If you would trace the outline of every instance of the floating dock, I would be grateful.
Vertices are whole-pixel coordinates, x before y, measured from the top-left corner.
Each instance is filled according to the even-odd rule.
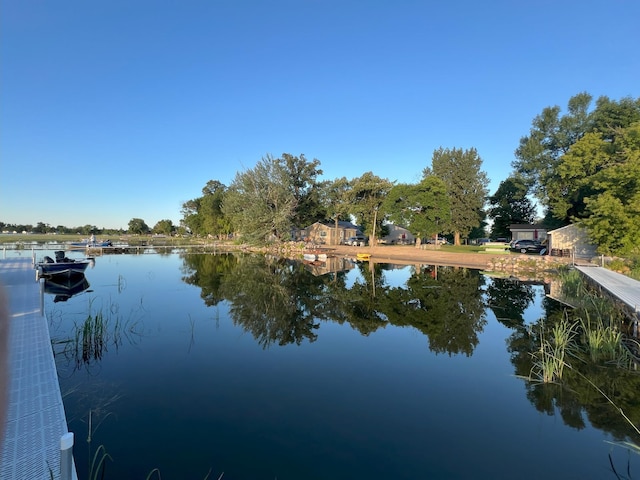
[[[8,365],[9,375],[7,416],[4,427],[4,437],[0,454],[0,479],[27,480],[77,478],[73,462],[70,458],[69,435],[50,338],[47,319],[44,315],[40,285],[36,278],[31,258],[19,258],[0,259],[0,281],[8,299],[9,322],[8,355]],[[61,443],[64,447],[62,466],[61,476]]]
[[[574,267],[578,270],[593,283],[599,286],[613,297],[623,303],[630,313],[634,314],[637,319],[640,314],[640,282],[622,274],[597,266],[576,266]]]

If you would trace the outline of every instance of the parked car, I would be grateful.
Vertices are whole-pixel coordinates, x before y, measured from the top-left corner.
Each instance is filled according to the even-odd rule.
[[[538,241],[532,240],[516,240],[511,243],[510,248],[511,251],[523,253],[533,253],[543,255],[545,254],[547,250],[546,246]]]
[[[446,245],[448,243],[447,239],[443,237],[439,237],[436,239],[430,237],[425,239],[423,243],[430,244]]]
[[[365,246],[369,238],[361,234],[356,235],[348,238],[345,242],[347,245],[358,246]]]

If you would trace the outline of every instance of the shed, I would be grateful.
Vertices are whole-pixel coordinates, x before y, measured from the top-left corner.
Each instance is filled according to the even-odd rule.
[[[569,256],[574,255],[579,258],[587,258],[591,259],[597,255],[597,246],[590,242],[586,228],[578,224],[571,224],[548,232],[549,244],[549,251],[551,255],[560,256]]]
[[[511,231],[512,235],[512,241],[519,240],[535,240],[541,242],[547,239],[547,231],[546,227],[540,224],[514,224],[509,226],[509,230]]]

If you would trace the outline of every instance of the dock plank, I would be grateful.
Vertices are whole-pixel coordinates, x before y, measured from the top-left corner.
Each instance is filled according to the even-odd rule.
[[[9,369],[8,410],[5,425],[5,433],[0,454],[0,479],[24,480],[60,478],[60,437],[68,431],[46,317],[43,314],[39,284],[36,280],[31,258],[19,258],[0,259],[0,281],[7,292],[10,319],[9,340]],[[74,470],[72,478],[77,478]]]
[[[582,266],[576,265],[575,268],[589,278],[622,302],[634,312],[637,314],[640,312],[640,282],[629,277],[602,267],[592,266]]]

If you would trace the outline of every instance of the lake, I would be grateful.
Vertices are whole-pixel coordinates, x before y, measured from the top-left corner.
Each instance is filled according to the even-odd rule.
[[[79,292],[67,299],[54,289],[44,299],[69,427],[76,434],[75,457],[80,478],[87,478],[90,460],[101,445],[108,454],[106,479],[144,479],[156,467],[164,480],[217,478],[224,472],[224,479],[256,479],[577,478],[615,478],[611,465],[622,475],[639,470],[640,457],[610,443],[632,438],[632,429],[616,409],[586,381],[568,388],[535,384],[520,377],[530,375],[539,325],[562,318],[563,306],[546,295],[544,285],[487,276],[476,270],[422,265],[399,266],[335,259],[330,267],[260,256],[192,254],[176,251],[168,254],[114,255],[98,256]],[[640,418],[640,386],[635,373],[593,367],[591,380],[610,395],[636,424]]]

